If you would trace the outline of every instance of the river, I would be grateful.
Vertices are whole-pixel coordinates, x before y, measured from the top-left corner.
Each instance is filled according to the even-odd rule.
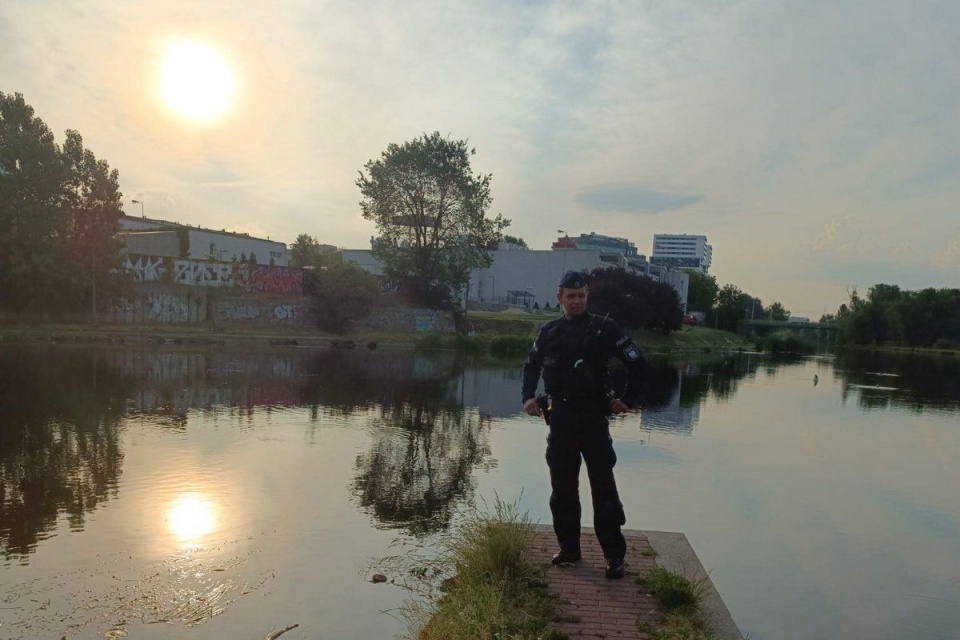
[[[398,611],[408,594],[395,585],[370,582],[382,559],[412,545],[428,549],[450,531],[464,510],[499,499],[517,504],[533,521],[550,522],[543,424],[519,412],[519,363],[489,363],[443,354],[358,350],[86,347],[3,344],[0,351],[0,638],[259,638],[298,623],[282,638],[392,638],[407,630]],[[753,354],[652,364],[641,411],[612,420],[619,461],[616,472],[630,528],[685,532],[742,631],[755,639],[864,638],[960,638],[960,358],[864,353],[781,361]],[[592,522],[589,497],[585,494],[584,523]]]

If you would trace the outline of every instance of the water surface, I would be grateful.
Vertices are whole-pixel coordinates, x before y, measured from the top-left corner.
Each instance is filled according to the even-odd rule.
[[[370,583],[371,561],[396,552],[395,541],[432,544],[467,507],[494,499],[517,500],[535,521],[549,522],[543,424],[519,413],[519,372],[516,364],[478,364],[447,355],[271,349],[213,350],[4,346],[0,364],[0,638],[102,638],[121,629],[138,638],[257,638],[297,623],[283,638],[388,638],[405,632],[404,624],[390,613],[406,596],[398,587]],[[683,531],[707,567],[741,630],[755,638],[960,638],[960,427],[960,367],[956,358],[865,355],[778,362],[757,355],[651,366],[643,410],[612,422],[619,459],[617,473],[630,528]],[[584,521],[593,518],[586,499]]]

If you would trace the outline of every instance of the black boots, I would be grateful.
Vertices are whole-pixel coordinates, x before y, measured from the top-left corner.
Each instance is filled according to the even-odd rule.
[[[625,573],[625,565],[623,557],[608,559],[605,571],[606,578],[611,579],[619,579],[624,577]]]
[[[551,562],[553,566],[569,565],[578,562],[581,558],[581,552],[578,550],[573,550],[561,548],[559,552],[554,555]]]
[[[552,557],[551,564],[554,566],[572,565],[581,560],[581,552],[577,550],[562,548]],[[607,560],[605,575],[607,579],[620,579],[624,577],[625,573],[625,564],[623,556]]]

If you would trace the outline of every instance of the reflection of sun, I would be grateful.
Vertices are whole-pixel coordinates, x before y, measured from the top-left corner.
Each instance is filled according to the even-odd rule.
[[[165,51],[161,76],[161,93],[168,106],[178,113],[192,119],[203,120],[210,119],[222,113],[229,105],[234,95],[234,77],[232,71],[224,58],[208,47],[193,42],[179,42],[170,45]]]
[[[203,495],[190,493],[181,495],[174,500],[167,513],[168,527],[175,537],[181,541],[192,541],[202,537],[214,531],[216,527],[216,512],[214,503]]]

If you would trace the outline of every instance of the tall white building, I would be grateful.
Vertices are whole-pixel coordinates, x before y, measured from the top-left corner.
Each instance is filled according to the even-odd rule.
[[[671,234],[654,234],[653,249],[650,264],[665,266],[680,269],[695,269],[707,273],[712,261],[712,247],[707,242],[707,237],[703,235]]]

